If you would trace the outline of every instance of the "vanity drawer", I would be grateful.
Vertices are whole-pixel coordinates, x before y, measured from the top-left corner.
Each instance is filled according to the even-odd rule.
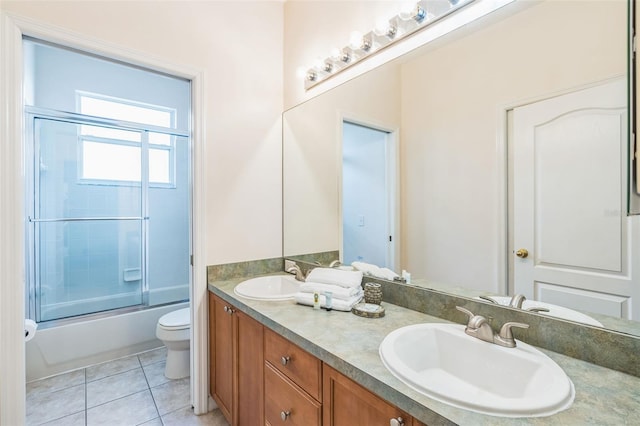
[[[265,360],[299,386],[315,399],[321,401],[322,393],[321,389],[322,383],[321,379],[322,365],[321,361],[315,357],[271,330],[265,329]]]
[[[268,425],[289,425],[306,426],[321,425],[321,417],[322,413],[321,404],[309,396],[288,379],[276,369],[272,367],[269,363],[265,363],[264,375],[265,391],[265,423]]]

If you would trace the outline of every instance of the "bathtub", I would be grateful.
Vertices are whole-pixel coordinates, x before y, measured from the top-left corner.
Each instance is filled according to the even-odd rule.
[[[92,365],[163,346],[162,342],[155,337],[157,320],[166,313],[189,306],[188,302],[181,303],[116,315],[38,329],[34,338],[25,344],[26,358],[26,380],[31,381]]]

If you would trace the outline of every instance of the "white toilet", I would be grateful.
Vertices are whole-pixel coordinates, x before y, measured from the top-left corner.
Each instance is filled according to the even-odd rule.
[[[177,379],[186,377],[190,375],[190,308],[185,308],[164,314],[158,321],[156,331],[156,335],[158,339],[162,340],[167,349],[167,355],[165,371],[165,376],[170,379]]]

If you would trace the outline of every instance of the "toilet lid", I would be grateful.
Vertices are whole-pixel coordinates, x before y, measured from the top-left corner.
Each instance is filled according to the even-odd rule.
[[[161,326],[168,327],[188,327],[190,324],[190,308],[186,308],[178,310],[166,314],[161,317],[158,322]]]

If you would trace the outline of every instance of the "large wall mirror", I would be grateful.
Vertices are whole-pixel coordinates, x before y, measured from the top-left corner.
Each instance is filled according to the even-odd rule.
[[[557,316],[640,336],[640,217],[627,215],[629,149],[628,100],[628,3],[624,1],[517,1],[495,13],[284,112],[283,126],[284,256],[288,257],[339,250],[344,264],[356,260],[411,272],[413,284],[473,297],[489,295],[505,304],[513,294],[524,294],[533,307],[551,307]]]

